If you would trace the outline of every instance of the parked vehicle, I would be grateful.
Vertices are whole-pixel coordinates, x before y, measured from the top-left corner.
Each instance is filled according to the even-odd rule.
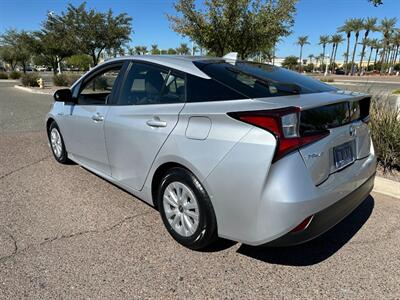
[[[346,74],[344,70],[344,69],[339,68],[341,69],[336,69],[335,72],[336,75],[345,75]]]
[[[38,66],[36,67],[37,71],[42,72],[49,70],[48,69],[48,67],[44,66]]]
[[[373,186],[376,166],[376,159],[368,128],[370,97],[364,94],[344,92],[306,76],[270,65],[218,58],[159,56],[139,56],[114,59],[96,67],[82,77],[70,88],[55,92],[55,101],[47,117],[46,125],[50,144],[55,158],[60,163],[73,161],[157,207],[167,230],[176,241],[189,248],[197,249],[209,246],[218,236],[252,245],[292,245],[307,241],[323,233],[336,224],[357,207],[369,194]]]

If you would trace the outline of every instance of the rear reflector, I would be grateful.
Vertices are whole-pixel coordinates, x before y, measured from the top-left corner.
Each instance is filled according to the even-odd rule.
[[[314,215],[313,215],[309,217],[308,217],[304,220],[290,232],[294,233],[299,232],[305,230],[310,224],[312,220]]]
[[[329,134],[328,130],[319,131],[309,135],[300,136],[299,131],[300,108],[296,107],[288,107],[288,108],[269,110],[258,111],[238,112],[228,113],[228,115],[236,119],[269,131],[276,137],[278,146],[273,159],[274,162],[278,160],[287,154],[301,147],[321,139]]]

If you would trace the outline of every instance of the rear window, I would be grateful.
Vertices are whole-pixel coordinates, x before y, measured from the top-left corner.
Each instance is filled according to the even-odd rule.
[[[233,64],[223,61],[215,62],[199,61],[193,63],[210,77],[223,84],[250,98],[256,98],[280,96],[311,93],[327,92],[336,90],[336,88],[301,74],[281,68],[266,64],[249,62],[243,62],[239,61]]]

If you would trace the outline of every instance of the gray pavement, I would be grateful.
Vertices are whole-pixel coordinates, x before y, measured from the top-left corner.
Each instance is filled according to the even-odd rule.
[[[31,298],[35,299],[56,298],[157,298],[202,299],[207,298],[232,299],[309,298],[393,299],[400,298],[400,231],[399,227],[400,201],[374,193],[346,219],[321,237],[307,244],[290,248],[271,248],[251,247],[223,240],[215,247],[207,252],[190,251],[175,243],[165,231],[157,211],[131,195],[76,165],[59,165],[52,158],[43,129],[43,120],[51,102],[51,97],[14,90],[10,84],[0,84],[0,299]]]
[[[341,89],[345,90],[349,90],[359,92],[372,94],[377,95],[384,95],[391,94],[395,90],[400,89],[400,82],[396,83],[374,82],[367,81],[363,82],[351,81],[342,81],[336,80],[331,84]]]

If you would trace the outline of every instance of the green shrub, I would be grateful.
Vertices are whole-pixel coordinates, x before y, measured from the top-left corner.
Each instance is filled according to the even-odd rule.
[[[9,78],[12,79],[20,79],[21,77],[21,73],[17,71],[13,71],[9,74]]]
[[[56,86],[68,86],[67,75],[63,74],[58,74],[53,76],[53,84]]]
[[[58,74],[53,76],[53,82],[55,86],[71,86],[74,82],[80,78],[80,76],[79,75],[71,74]]]
[[[326,82],[334,82],[334,79],[331,77],[323,77],[319,79],[321,80],[319,81]]]
[[[34,73],[27,73],[21,76],[21,82],[23,86],[38,87],[39,85],[37,81],[39,78],[38,74]]]
[[[0,79],[8,79],[8,77],[7,73],[3,72],[0,72]]]
[[[392,91],[392,94],[399,95],[400,95],[400,89],[396,89]]]
[[[389,169],[398,169],[400,166],[400,110],[389,105],[388,100],[381,97],[373,100],[371,104],[370,119],[370,124],[371,134],[378,160],[383,167],[385,172]]]

